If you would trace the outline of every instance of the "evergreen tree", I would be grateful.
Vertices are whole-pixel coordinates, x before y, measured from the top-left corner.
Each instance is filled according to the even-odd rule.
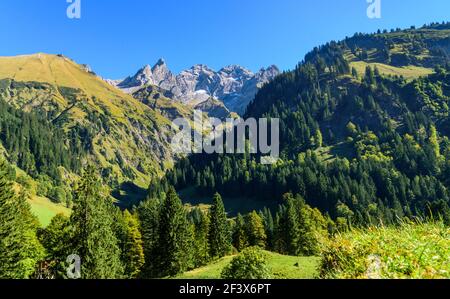
[[[121,254],[118,244],[118,240],[113,230],[113,219],[110,213],[112,203],[107,199],[103,193],[98,179],[93,167],[88,167],[80,181],[79,185],[76,189],[74,199],[74,208],[70,220],[73,227],[72,248],[74,254],[78,254],[81,259],[81,274],[83,279],[113,279],[123,277],[123,266],[120,259]]]
[[[315,140],[315,145],[317,148],[321,148],[323,145],[323,136],[320,130],[321,129],[317,129],[316,131]]]
[[[197,208],[192,212],[192,216],[193,220],[195,233],[194,234],[194,246],[193,251],[194,267],[197,268],[201,266],[205,265],[210,261],[209,252],[209,245],[208,241],[209,233],[209,218],[201,209]]]
[[[275,247],[277,251],[283,254],[298,255],[299,251],[300,232],[299,221],[299,213],[298,206],[292,194],[286,194],[284,197],[285,204],[281,206],[277,214],[277,223],[276,234]]]
[[[269,249],[273,249],[274,228],[274,220],[272,214],[272,213],[269,208],[264,208],[260,215],[263,220],[266,234],[267,238],[267,245]]]
[[[290,255],[298,255],[298,247],[300,235],[299,222],[298,216],[298,211],[295,204],[295,200],[290,193],[286,199],[287,203],[286,204],[287,207],[285,216],[286,218],[286,229],[287,231],[285,235],[288,238],[284,241],[287,245],[287,250]]]
[[[0,160],[0,278],[7,279],[23,279],[30,278],[35,271],[38,261],[44,258],[44,251],[36,236],[37,225],[37,221],[31,213],[29,205],[24,194],[17,195],[14,191],[13,186],[7,175],[9,171],[7,164],[4,160]]]
[[[237,216],[234,227],[233,238],[233,244],[235,248],[239,251],[241,251],[249,246],[246,229],[246,226],[245,221],[243,216],[239,213]]]
[[[154,278],[158,276],[159,262],[158,257],[159,249],[158,245],[160,222],[160,201],[156,199],[151,199],[141,203],[137,210],[138,217],[141,225],[141,230],[143,245],[145,263],[141,272],[140,278]]]
[[[173,187],[171,187],[168,192],[162,206],[160,213],[159,237],[158,241],[159,261],[159,273],[161,277],[170,276],[174,276],[187,270],[191,261],[189,255],[191,253],[189,241],[190,237],[189,224],[186,217],[186,213],[182,204]]]
[[[46,254],[46,269],[42,269],[42,273],[38,274],[42,276],[57,278],[65,278],[67,270],[66,260],[69,255],[71,255],[70,248],[70,223],[69,218],[61,214],[58,214],[52,219],[50,224],[44,229],[40,230],[38,235],[40,241],[45,248]]]
[[[210,215],[209,243],[210,247],[210,256],[213,258],[220,258],[224,256],[229,253],[231,246],[231,241],[230,232],[224,205],[220,194],[216,193],[213,198],[213,204],[211,208]]]

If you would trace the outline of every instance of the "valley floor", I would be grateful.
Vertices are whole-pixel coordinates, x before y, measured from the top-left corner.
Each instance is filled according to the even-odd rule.
[[[316,257],[295,257],[282,255],[266,251],[268,258],[268,265],[272,273],[274,279],[310,279],[317,278],[319,273],[318,271],[320,264],[320,258]],[[231,262],[233,256],[227,256],[207,266],[187,272],[175,278],[179,279],[220,279],[222,270]]]

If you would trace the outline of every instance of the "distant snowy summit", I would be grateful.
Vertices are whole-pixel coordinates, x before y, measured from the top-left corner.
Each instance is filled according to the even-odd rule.
[[[280,70],[274,65],[267,68],[264,68],[255,74],[249,70],[238,65],[233,65],[223,68],[217,72],[202,64],[196,65],[188,69],[175,76],[169,69],[165,61],[161,58],[152,68],[149,64],[142,68],[134,75],[122,80],[105,80],[109,83],[131,94],[143,87],[147,85],[154,85],[168,91],[173,95],[173,99],[188,104],[193,104],[197,105],[207,101],[212,98],[222,101],[227,109],[242,115],[248,105],[254,98],[260,88],[280,74]]]

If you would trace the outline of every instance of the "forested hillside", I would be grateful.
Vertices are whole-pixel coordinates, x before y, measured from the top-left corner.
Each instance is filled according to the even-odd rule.
[[[450,206],[450,102],[450,22],[422,27],[356,35],[339,42],[331,42],[313,50],[292,71],[283,73],[262,88],[247,109],[246,117],[280,118],[281,158],[273,165],[262,164],[258,154],[194,154],[178,161],[170,153],[171,119],[190,116],[193,109],[169,102],[161,89],[145,85],[131,97],[109,85],[87,69],[60,55],[34,55],[0,59],[0,278],[80,278],[85,279],[199,277],[236,279],[297,278],[365,278],[369,277],[388,278],[448,278]],[[72,208],[54,216],[44,228],[33,213],[28,201],[37,194]],[[123,192],[122,187],[146,187],[150,181],[147,198],[125,209],[116,202]],[[228,198],[271,204],[264,208],[229,213]],[[70,272],[73,254],[81,259],[80,272]],[[208,204],[192,203],[196,197],[209,199]],[[379,259],[379,267],[372,274],[373,262],[370,258]]]
[[[9,161],[22,169],[36,181],[39,195],[56,197],[39,190],[60,188],[68,192],[76,178],[81,174],[81,170],[88,164],[96,165],[102,178],[102,182],[120,195],[124,185],[133,184],[141,188],[146,188],[151,178],[160,176],[166,168],[173,164],[173,158],[169,146],[169,138],[173,134],[169,118],[171,113],[188,113],[190,109],[171,104],[167,99],[161,99],[156,107],[141,102],[111,86],[95,75],[88,67],[77,64],[68,58],[60,55],[36,54],[21,56],[0,58],[0,104],[2,116],[0,120],[0,140],[4,150],[4,155]]]
[[[350,225],[365,225],[379,223],[393,223],[404,217],[441,217],[450,222],[449,194],[450,180],[449,106],[450,92],[450,24],[431,24],[421,29],[396,30],[367,34],[359,34],[339,42],[331,42],[312,51],[293,71],[282,74],[262,89],[247,109],[246,117],[280,117],[280,142],[283,155],[276,165],[261,165],[257,156],[249,155],[194,155],[179,163],[162,181],[151,186],[150,197],[154,196],[169,185],[175,185],[179,191],[193,184],[201,195],[219,192],[225,196],[242,195],[281,202],[283,194],[290,192],[303,197],[308,204]]]

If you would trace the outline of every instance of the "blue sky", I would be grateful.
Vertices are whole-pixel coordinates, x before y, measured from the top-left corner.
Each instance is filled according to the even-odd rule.
[[[296,65],[310,49],[330,40],[338,40],[357,32],[368,32],[399,27],[419,26],[434,21],[450,21],[450,0],[382,0],[382,19],[369,19],[366,14],[367,0],[81,0],[81,20],[72,20],[66,17],[67,0],[0,0],[0,56],[7,56],[40,52],[65,54],[80,63],[87,63],[100,75],[110,78],[121,78],[133,73],[144,64],[153,64],[161,57],[165,58],[170,68],[176,73],[195,64],[202,63],[216,69],[232,64],[240,64],[254,71],[274,63],[286,71]]]

